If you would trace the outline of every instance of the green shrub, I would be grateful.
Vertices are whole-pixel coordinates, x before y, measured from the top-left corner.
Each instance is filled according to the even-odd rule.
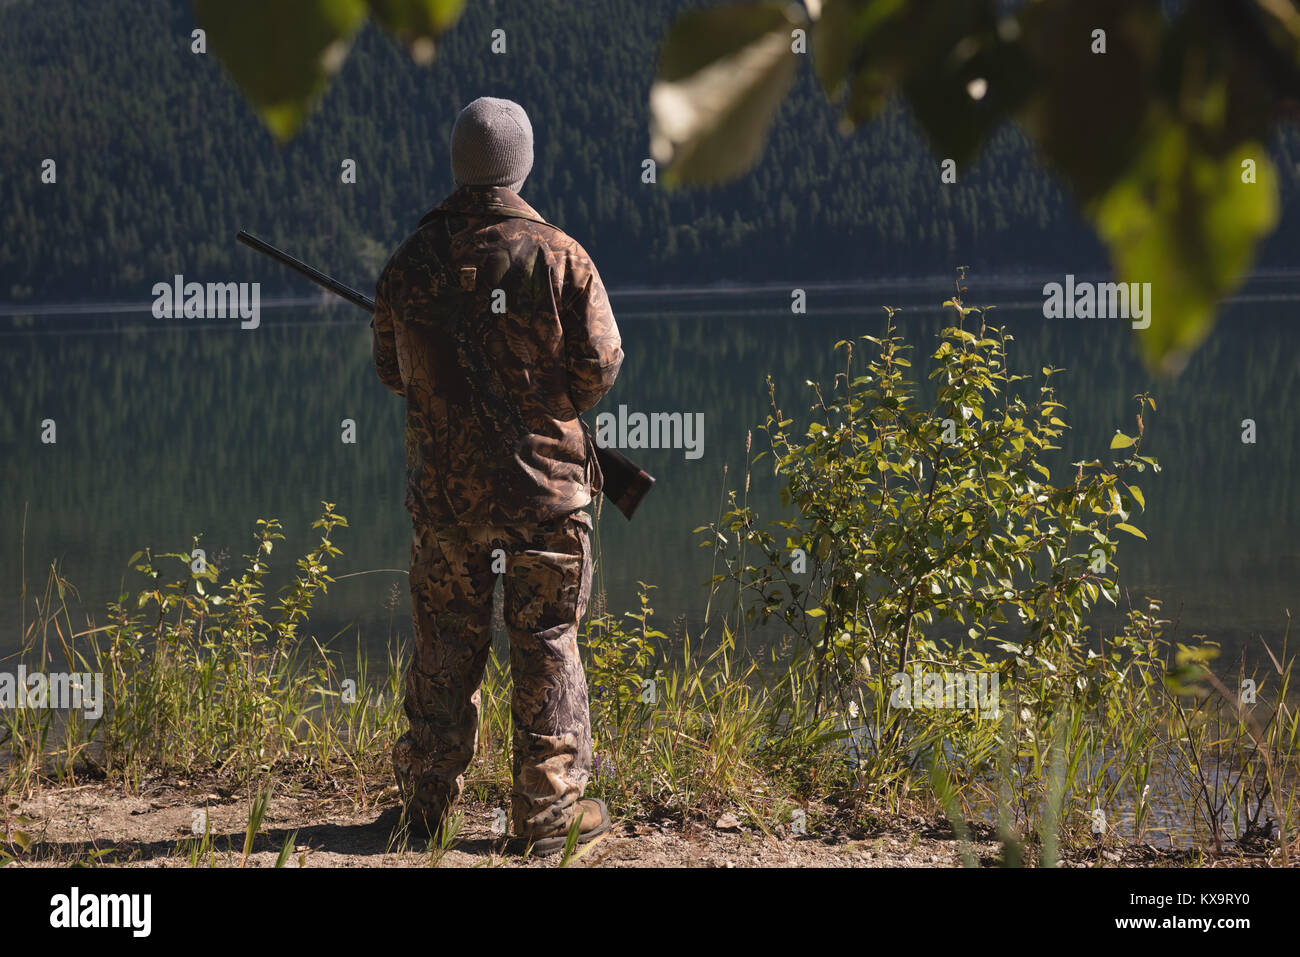
[[[1074,462],[1055,480],[1048,462],[1068,424],[1052,383],[1059,370],[1044,367],[1040,378],[1014,372],[1007,349],[1013,337],[989,323],[985,310],[964,306],[961,284],[946,305],[955,316],[931,356],[934,402],[923,408],[892,309],[882,337],[864,336],[871,356],[861,369],[856,342],[837,342],[845,364],[828,390],[809,382],[816,398],[806,427],[783,415],[770,382],[772,412],[763,428],[770,445],[754,461],[770,461],[794,516],[762,523],[752,507],[735,502],[705,533],[724,563],[713,584],[736,587],[747,620],[782,625],[794,656],[781,673],[789,703],[772,738],[832,713],[843,716],[843,739],[867,786],[905,793],[922,769],[943,765],[959,784],[979,781],[999,764],[1012,776],[1031,770],[1045,800],[1044,772],[1060,734],[1073,734],[1072,744],[1097,728],[1083,716],[1096,713],[1138,669],[1158,669],[1160,625],[1152,609],[1106,640],[1089,642],[1089,613],[1101,600],[1116,605],[1120,596],[1115,561],[1121,533],[1142,536],[1132,517],[1146,502],[1135,476],[1160,467],[1141,451],[1145,412],[1156,407],[1150,395],[1138,395],[1137,436],[1116,433],[1110,447],[1119,459]],[[981,681],[992,695],[954,707],[911,708],[906,682],[941,681],[944,675],[960,676],[972,693]],[[806,675],[806,687],[796,692],[790,676]],[[1091,769],[1086,759],[1072,769],[1072,776]]]

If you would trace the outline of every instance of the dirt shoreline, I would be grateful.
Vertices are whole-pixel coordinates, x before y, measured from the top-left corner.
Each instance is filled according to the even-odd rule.
[[[440,854],[423,841],[394,835],[392,825],[398,805],[393,787],[369,796],[352,791],[286,788],[273,794],[252,852],[244,862],[242,852],[249,810],[247,793],[211,781],[148,780],[134,794],[118,783],[96,782],[68,788],[44,788],[21,800],[5,801],[6,828],[11,835],[20,814],[34,843],[8,866],[57,866],[80,862],[111,866],[168,867],[191,866],[191,849],[200,838],[204,807],[209,814],[212,852],[203,851],[199,866],[273,867],[289,835],[297,833],[287,866],[326,867],[555,867],[561,858],[524,858],[507,852],[493,830],[493,807],[468,798],[461,806],[464,822],[453,847]],[[806,834],[792,834],[782,827],[770,834],[724,815],[715,822],[680,822],[645,819],[622,820],[569,865],[584,867],[893,867],[938,868],[963,866],[962,848],[943,817],[883,816],[875,827],[845,827],[832,814],[818,815]],[[1062,863],[1078,867],[1173,866],[1266,866],[1269,856],[1236,851],[1214,859],[1197,852],[1141,844],[1087,849],[1081,857]],[[980,867],[999,865],[1001,848],[988,829],[973,825],[969,854]]]

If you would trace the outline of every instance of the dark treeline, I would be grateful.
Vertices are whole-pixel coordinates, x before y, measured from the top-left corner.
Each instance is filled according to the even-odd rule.
[[[147,299],[153,283],[179,272],[198,280],[260,279],[271,294],[304,287],[232,242],[233,231],[247,225],[364,287],[421,213],[452,189],[446,145],[456,110],[478,94],[510,96],[524,103],[534,120],[538,153],[525,198],[591,248],[611,284],[670,284],[716,280],[811,280],[946,274],[959,263],[984,271],[1084,271],[1104,265],[1104,251],[1055,181],[1038,168],[1015,128],[1003,130],[955,186],[940,184],[938,162],[901,105],[860,133],[844,137],[808,68],[780,113],[762,162],[750,175],[721,189],[672,192],[640,179],[648,152],[647,100],[659,43],[680,0],[578,0],[555,7],[528,2],[472,3],[431,69],[418,68],[373,26],[363,29],[345,66],[296,141],[279,149],[226,78],[216,57],[190,52],[193,13],[183,0],[119,0],[111,4],[19,0],[0,9],[0,300]],[[1289,200],[1295,167],[1284,144],[1276,144]],[[345,186],[339,177],[344,158],[356,160],[358,183]],[[507,30],[508,53],[489,52],[490,31]],[[57,184],[41,184],[41,163],[49,157],[57,162]],[[1278,236],[1270,260],[1284,263],[1285,237]]]

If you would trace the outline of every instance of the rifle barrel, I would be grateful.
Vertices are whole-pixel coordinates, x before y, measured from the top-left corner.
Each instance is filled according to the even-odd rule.
[[[237,240],[293,269],[312,281],[357,306],[373,313],[375,306],[374,300],[275,247],[241,229],[237,235]]]

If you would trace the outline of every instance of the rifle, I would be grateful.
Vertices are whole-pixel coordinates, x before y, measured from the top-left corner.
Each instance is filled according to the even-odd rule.
[[[616,449],[600,447],[595,441],[584,421],[583,428],[591,440],[597,462],[603,476],[602,492],[629,520],[656,480]],[[296,271],[322,287],[372,314],[375,308],[374,300],[241,229],[237,235],[238,241]]]

